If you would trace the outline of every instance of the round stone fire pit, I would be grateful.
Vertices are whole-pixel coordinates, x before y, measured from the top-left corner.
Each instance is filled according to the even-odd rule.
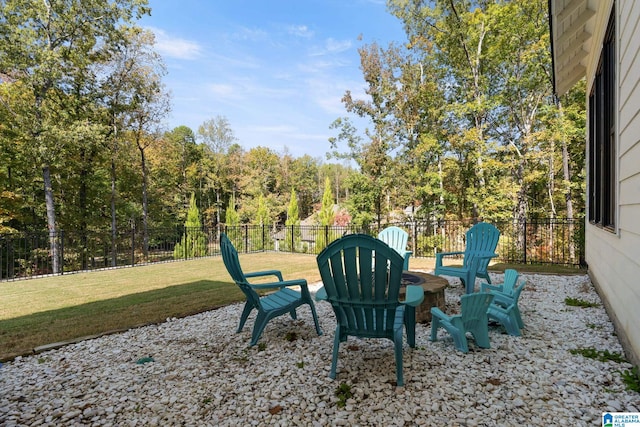
[[[431,315],[430,308],[436,306],[443,310],[445,309],[445,295],[444,290],[448,285],[448,281],[444,278],[426,273],[414,271],[406,271],[402,273],[402,286],[400,290],[400,298],[404,300],[406,285],[421,285],[424,291],[424,300],[422,304],[416,308],[416,322],[423,323],[431,322]]]

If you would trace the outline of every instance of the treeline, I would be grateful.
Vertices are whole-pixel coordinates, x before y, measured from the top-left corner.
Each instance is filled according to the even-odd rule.
[[[355,88],[344,95],[345,116],[330,124],[336,135],[328,142],[330,163],[308,156],[296,157],[264,147],[244,149],[224,115],[211,118],[195,130],[183,126],[167,131],[162,128],[171,104],[162,81],[166,69],[153,47],[153,36],[137,27],[136,18],[150,11],[145,0],[121,0],[116,7],[103,0],[78,0],[63,2],[3,2],[0,6],[0,233],[26,229],[109,230],[170,226],[185,222],[192,194],[207,227],[222,223],[286,223],[295,198],[296,220],[317,213],[317,223],[381,223],[410,206],[417,217],[446,219],[485,218],[500,220],[539,217],[578,217],[584,210],[584,86],[579,85],[561,100],[553,96],[546,0],[413,2],[390,0],[387,7],[405,26],[408,41],[389,45],[363,44],[359,50],[367,97],[358,100]],[[353,117],[368,118],[368,129],[356,129]],[[329,201],[343,208],[327,215]]]

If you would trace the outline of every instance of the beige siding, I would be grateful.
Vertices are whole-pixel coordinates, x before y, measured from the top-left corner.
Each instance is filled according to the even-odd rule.
[[[616,21],[618,25],[619,83],[618,104],[619,108],[618,121],[618,145],[617,149],[618,161],[618,233],[614,234],[587,224],[586,237],[586,256],[591,277],[597,285],[620,332],[620,337],[626,345],[635,364],[640,364],[640,311],[640,36],[640,4],[631,0],[619,0]],[[598,46],[602,46],[602,37],[592,41]],[[605,17],[599,17],[598,24],[606,25]],[[593,55],[599,55],[599,49],[594,49]],[[593,76],[595,70],[590,70],[589,76]],[[595,63],[595,57],[590,63]]]

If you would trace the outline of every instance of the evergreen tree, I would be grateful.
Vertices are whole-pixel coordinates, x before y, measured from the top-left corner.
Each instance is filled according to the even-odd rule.
[[[328,177],[325,180],[325,184],[322,201],[322,205],[319,214],[320,225],[327,226],[333,225],[334,214],[333,207],[333,202],[334,198],[332,192],[330,180]]]
[[[299,214],[297,196],[294,188],[292,189],[289,203],[287,211],[287,218],[285,222],[286,227],[285,231],[284,250],[291,250],[295,252],[296,248],[300,246],[301,242],[301,235]],[[293,247],[292,244],[292,238],[293,240]]]
[[[338,237],[336,231],[328,227],[333,226],[335,214],[333,209],[334,203],[334,198],[332,192],[330,179],[327,177],[325,180],[325,185],[322,200],[322,204],[321,209],[318,215],[320,224],[322,227],[316,236],[315,243],[315,247],[318,254],[321,251],[332,241]]]
[[[225,229],[226,233],[229,238],[234,244],[238,251],[244,250],[244,240],[240,237],[242,236],[240,226],[240,218],[239,214],[236,209],[236,201],[235,196],[232,195],[229,200],[225,216]]]
[[[196,204],[195,198],[195,194],[192,193],[189,206],[187,217],[185,224],[185,231],[181,240],[181,242],[177,243],[174,249],[174,259],[180,259],[206,256],[206,236],[202,230],[199,210]]]
[[[272,245],[270,243],[270,239],[268,239],[269,226],[271,222],[267,201],[264,196],[260,193],[258,200],[258,205],[256,213],[256,224],[260,226],[260,230],[258,232],[256,237],[257,241],[255,242],[254,247],[259,250],[272,249]]]

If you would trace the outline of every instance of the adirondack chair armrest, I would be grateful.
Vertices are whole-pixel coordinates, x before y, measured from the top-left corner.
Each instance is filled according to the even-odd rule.
[[[261,271],[249,273],[245,273],[245,277],[248,278],[260,277],[273,275],[277,277],[279,281],[283,281],[282,273],[278,270],[264,270],[266,271]]]
[[[486,282],[481,282],[480,287],[481,292],[503,292],[503,285],[496,285],[490,284]]]
[[[455,252],[437,252],[436,255],[436,266],[442,266],[443,258],[443,257],[447,256],[462,255],[466,252],[461,251],[457,251]]]
[[[504,307],[509,307],[515,304],[517,304],[517,300],[521,291],[524,288],[525,282],[522,282],[514,289],[512,294],[505,293],[501,291],[490,291],[490,293],[494,295],[494,298],[492,304],[497,305]]]
[[[442,320],[447,320],[447,322],[450,318],[450,316],[449,316],[442,311],[442,310],[437,307],[431,307],[430,311],[431,311],[432,316],[435,316],[441,319]]]
[[[317,301],[326,301],[328,298],[328,296],[325,288],[324,287],[320,287],[322,288],[318,289],[315,295],[316,302]]]
[[[424,291],[422,286],[416,285],[408,285],[406,288],[406,297],[404,301],[399,301],[404,304],[415,307],[419,305],[423,302],[424,298]]]
[[[308,286],[306,279],[295,279],[293,280],[281,281],[275,282],[256,284],[250,284],[251,287],[257,290],[264,289],[282,288],[287,287],[291,287],[298,286],[306,288]]]
[[[501,292],[498,292],[494,291],[489,293],[495,296],[494,297],[492,304],[501,306],[506,307],[514,303],[514,299],[513,297],[508,295]]]

